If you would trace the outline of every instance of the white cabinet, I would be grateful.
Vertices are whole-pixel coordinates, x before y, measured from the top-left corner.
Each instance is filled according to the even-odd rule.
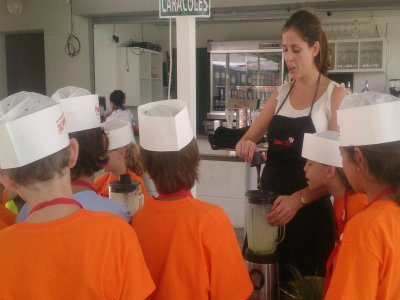
[[[122,47],[118,49],[118,65],[117,80],[118,88],[124,91],[126,95],[126,106],[136,106],[153,101],[161,100],[163,98],[162,77],[162,54],[163,53],[140,48]]]
[[[331,53],[333,68],[330,72],[384,72],[386,68],[386,38],[369,38],[367,39],[358,39],[336,40],[330,40],[328,43]]]

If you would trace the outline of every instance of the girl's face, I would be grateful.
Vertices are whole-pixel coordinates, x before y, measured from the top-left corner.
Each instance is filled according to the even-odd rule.
[[[287,29],[282,35],[282,43],[284,59],[289,71],[290,75],[293,80],[300,78],[309,73],[315,65],[314,58],[318,53],[319,49],[319,43],[317,42],[311,47],[303,40],[295,29]]]
[[[307,160],[307,162],[304,168],[305,173],[308,185],[311,190],[316,189],[322,187],[326,187],[327,183],[327,178],[329,167],[329,166],[310,160]]]
[[[340,146],[340,150],[342,157],[343,170],[350,184],[354,190],[355,191],[360,192],[364,192],[362,187],[361,186],[360,181],[360,177],[362,176],[358,170],[354,160],[349,154],[346,150],[341,147]]]

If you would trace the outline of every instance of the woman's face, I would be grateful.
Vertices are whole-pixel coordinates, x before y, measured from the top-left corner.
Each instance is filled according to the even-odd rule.
[[[289,71],[291,78],[295,80],[304,76],[308,74],[312,69],[315,64],[314,58],[318,53],[319,47],[317,42],[311,47],[301,38],[298,32],[294,29],[287,29],[282,35],[282,43],[284,59]]]
[[[307,160],[307,162],[304,168],[305,173],[308,185],[311,190],[316,189],[322,187],[326,187],[327,183],[327,177],[329,166],[310,160]]]
[[[360,183],[360,177],[362,176],[358,170],[353,158],[350,155],[347,150],[346,150],[341,147],[340,146],[340,150],[342,157],[343,170],[350,184],[354,190],[355,191],[360,192],[364,192]]]

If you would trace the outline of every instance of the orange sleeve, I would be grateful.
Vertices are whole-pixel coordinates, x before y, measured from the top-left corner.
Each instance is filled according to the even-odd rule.
[[[11,211],[4,206],[5,205],[0,205],[0,221],[1,221],[8,226],[15,224],[16,214]]]

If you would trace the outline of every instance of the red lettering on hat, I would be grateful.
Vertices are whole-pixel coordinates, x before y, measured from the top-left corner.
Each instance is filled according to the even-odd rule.
[[[61,135],[64,130],[65,128],[66,119],[65,121],[64,113],[61,118],[56,122],[59,135],[60,133]]]

